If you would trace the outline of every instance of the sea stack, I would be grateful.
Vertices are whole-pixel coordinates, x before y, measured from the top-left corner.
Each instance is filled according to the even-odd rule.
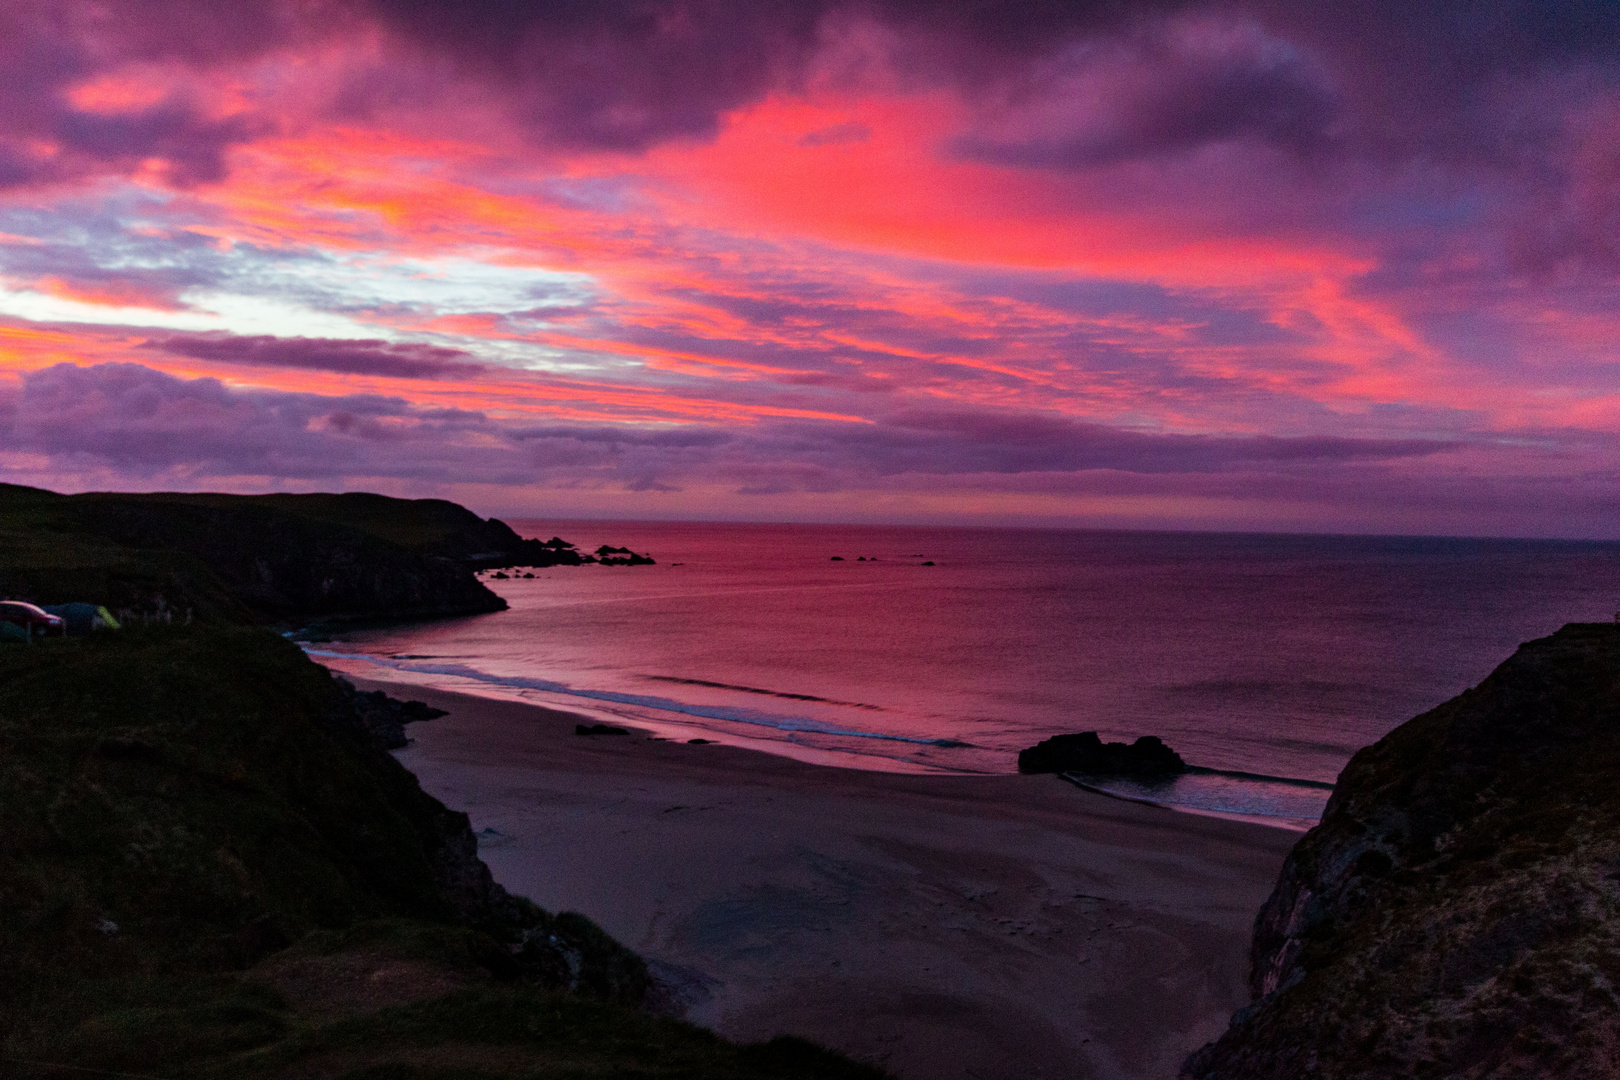
[[[1185,772],[1188,767],[1179,755],[1156,736],[1142,736],[1130,745],[1120,742],[1103,743],[1096,731],[1053,736],[1019,753],[1018,768],[1021,773],[1055,773],[1072,772],[1094,775],[1110,775],[1143,778],[1167,778]]]

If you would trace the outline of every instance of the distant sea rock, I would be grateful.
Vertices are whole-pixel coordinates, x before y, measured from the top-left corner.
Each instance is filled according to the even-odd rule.
[[[1251,955],[1253,1003],[1236,1014],[1227,1033],[1189,1058],[1181,1075],[1190,1080],[1249,1080],[1413,1076],[1491,1080],[1620,1076],[1620,717],[1620,625],[1577,624],[1523,646],[1477,687],[1406,723],[1354,756],[1341,775],[1321,821],[1294,847],[1258,920]]]
[[[1187,767],[1181,757],[1156,736],[1142,736],[1130,745],[1120,742],[1103,743],[1096,731],[1054,736],[1020,752],[1017,765],[1021,773],[1047,773],[1074,772],[1087,774],[1141,777],[1169,777],[1185,772]]]

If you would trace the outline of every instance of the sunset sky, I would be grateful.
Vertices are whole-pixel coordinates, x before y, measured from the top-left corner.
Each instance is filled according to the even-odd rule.
[[[1620,3],[1232,3],[600,2],[376,0],[9,2],[0,7],[0,480],[63,489],[357,490],[451,498],[496,515],[1252,529],[1620,538]]]

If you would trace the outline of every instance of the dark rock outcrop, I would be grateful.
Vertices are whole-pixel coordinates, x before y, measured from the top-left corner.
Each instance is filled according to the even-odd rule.
[[[334,677],[365,732],[380,749],[391,750],[403,748],[410,742],[404,732],[404,725],[433,719],[447,714],[442,710],[431,707],[420,701],[400,701],[380,691],[360,692],[347,680],[341,677]]]
[[[1189,1058],[1182,1076],[1199,1080],[1301,1077],[1588,1077],[1620,1075],[1620,712],[1620,625],[1570,625],[1551,637],[1527,643],[1477,687],[1414,719],[1356,755],[1342,773],[1322,820],[1287,857],[1278,885],[1258,917],[1252,953],[1253,1004],[1238,1013],[1226,1035]]]
[[[654,565],[655,561],[649,556],[638,554],[626,547],[617,547],[609,545],[601,545],[595,552],[596,560],[602,565]]]
[[[1103,743],[1096,731],[1053,736],[1019,753],[1018,768],[1021,773],[1048,773],[1075,772],[1084,774],[1158,778],[1170,777],[1186,771],[1186,765],[1177,753],[1155,736],[1142,736],[1131,744],[1117,742]]]

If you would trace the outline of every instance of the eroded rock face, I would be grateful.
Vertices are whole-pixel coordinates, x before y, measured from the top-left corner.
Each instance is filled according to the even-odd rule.
[[[447,714],[442,710],[433,708],[420,701],[399,701],[381,691],[363,692],[356,689],[347,679],[338,676],[334,678],[365,730],[375,744],[383,750],[401,749],[409,744],[404,728],[406,724],[430,720]]]
[[[394,780],[396,803],[416,834],[439,895],[460,920],[488,935],[495,950],[479,960],[498,975],[523,977],[540,984],[634,1005],[643,1002],[650,982],[645,963],[581,915],[570,913],[550,914],[523,897],[513,895],[497,882],[478,854],[478,842],[467,813],[449,809],[422,790],[416,779],[384,752],[404,744],[403,725],[446,714],[419,701],[402,702],[379,691],[361,692],[341,677],[330,677],[337,691],[321,725],[350,751]]]
[[[1252,1005],[1239,1012],[1227,1034],[1188,1059],[1182,1076],[1200,1080],[1287,1077],[1584,1077],[1620,1075],[1620,717],[1620,625],[1571,625],[1551,637],[1528,643],[1477,687],[1402,726],[1353,758],[1341,776],[1321,822],[1290,853],[1275,891],[1258,916],[1252,954]]]

